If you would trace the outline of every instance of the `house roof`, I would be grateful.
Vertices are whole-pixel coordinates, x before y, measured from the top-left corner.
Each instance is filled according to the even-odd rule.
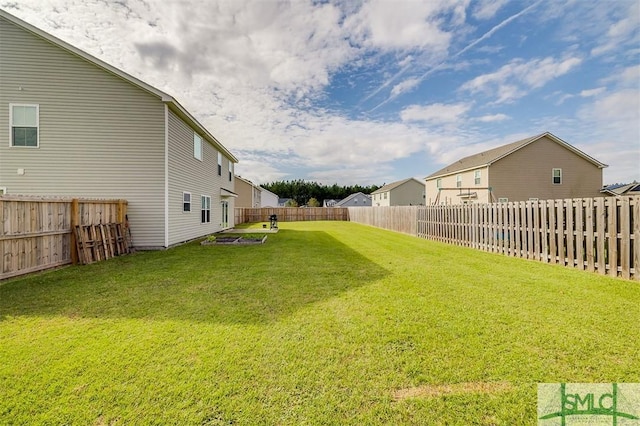
[[[143,90],[157,97],[171,109],[175,113],[198,131],[210,143],[221,151],[236,164],[239,160],[225,147],[174,98],[170,95],[89,54],[66,42],[0,9],[0,17],[30,33],[49,42],[66,51],[91,63],[109,73],[118,77]]]
[[[598,161],[576,148],[557,137],[549,132],[545,132],[528,138],[504,145],[463,158],[433,173],[425,178],[427,180],[449,175],[454,173],[488,166],[524,147],[544,137],[546,137],[600,168],[608,167],[607,165]]]
[[[371,195],[381,193],[388,192],[412,180],[413,180],[420,184],[420,185],[424,185],[424,183],[412,177],[399,181],[393,182],[389,184],[387,184],[377,190],[372,192]]]
[[[334,205],[339,206],[341,206],[348,203],[354,198],[359,196],[366,197],[370,199],[370,195],[365,194],[361,192],[356,192],[358,193],[354,193],[339,201]]]
[[[241,176],[236,175],[234,176],[236,180],[239,180],[253,187],[259,188],[259,187],[249,180],[241,177]]]
[[[629,184],[621,184],[619,183],[606,186],[600,191],[603,193],[607,193],[613,195],[623,195],[629,193],[629,195],[640,195],[640,183],[634,181]],[[636,194],[630,194],[634,192]]]

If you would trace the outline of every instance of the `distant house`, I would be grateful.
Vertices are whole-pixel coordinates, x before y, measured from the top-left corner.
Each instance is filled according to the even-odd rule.
[[[326,199],[324,200],[323,201],[323,207],[335,207],[336,205],[340,200],[330,199]]]
[[[255,208],[261,207],[261,198],[262,192],[260,187],[252,182],[239,176],[235,176],[235,190],[237,197],[235,204],[236,207]]]
[[[372,206],[393,206],[424,205],[425,199],[425,184],[414,178],[410,178],[388,184],[371,193],[372,199]]]
[[[293,199],[291,198],[279,198],[278,201],[278,207],[286,207],[288,203]]]
[[[233,172],[237,158],[227,149],[173,97],[9,14],[0,9],[0,189],[6,194],[46,195],[127,199],[134,244],[139,250],[164,248],[233,226],[235,198]]]
[[[640,183],[635,181],[629,184],[614,184],[606,186],[600,192],[606,196],[618,196],[616,197],[625,196],[629,196],[640,195]]]
[[[358,191],[357,193],[352,194],[336,203],[333,207],[368,207],[372,206],[371,196]]]
[[[548,132],[463,158],[426,177],[426,191],[428,204],[453,204],[522,201],[533,199],[547,199],[593,197],[601,196],[602,180],[602,169],[607,166],[552,134]]]
[[[279,206],[278,199],[279,201],[279,196],[270,191],[260,186],[259,188],[261,192],[260,201],[260,207],[264,208],[271,207],[275,208]]]

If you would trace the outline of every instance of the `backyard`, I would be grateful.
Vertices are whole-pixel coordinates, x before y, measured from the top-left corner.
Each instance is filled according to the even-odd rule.
[[[640,382],[640,283],[428,241],[349,222],[281,222],[279,232],[258,245],[200,245],[197,241],[167,251],[138,253],[87,266],[77,266],[0,282],[0,424],[470,424],[536,424],[537,382]]]

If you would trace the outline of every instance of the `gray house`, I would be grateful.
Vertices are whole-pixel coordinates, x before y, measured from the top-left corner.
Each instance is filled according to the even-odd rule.
[[[334,204],[334,207],[368,207],[372,206],[371,196],[358,191],[357,193],[352,194]]]
[[[234,165],[238,159],[171,96],[5,12],[0,9],[0,189],[6,194],[49,195],[127,199],[134,244],[137,248],[164,248],[233,226],[234,190]]]

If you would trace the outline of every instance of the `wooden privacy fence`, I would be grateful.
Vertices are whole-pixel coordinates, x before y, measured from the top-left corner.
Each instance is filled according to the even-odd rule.
[[[78,258],[76,229],[90,233],[97,226],[111,224],[120,224],[121,231],[126,219],[127,207],[127,200],[107,200],[12,196],[5,195],[0,197],[0,279],[3,279],[72,263],[89,263],[88,258]]]
[[[283,207],[281,208],[235,208],[235,224],[259,222],[268,222],[271,215],[276,214],[279,221],[285,222],[302,221],[317,221],[324,220],[349,221],[349,210],[346,208],[338,208],[312,207],[308,208],[290,207]]]
[[[640,280],[640,197],[576,199],[440,206],[390,207],[376,207],[371,209],[349,208],[350,220],[437,241],[518,257],[536,260],[628,279]]]

